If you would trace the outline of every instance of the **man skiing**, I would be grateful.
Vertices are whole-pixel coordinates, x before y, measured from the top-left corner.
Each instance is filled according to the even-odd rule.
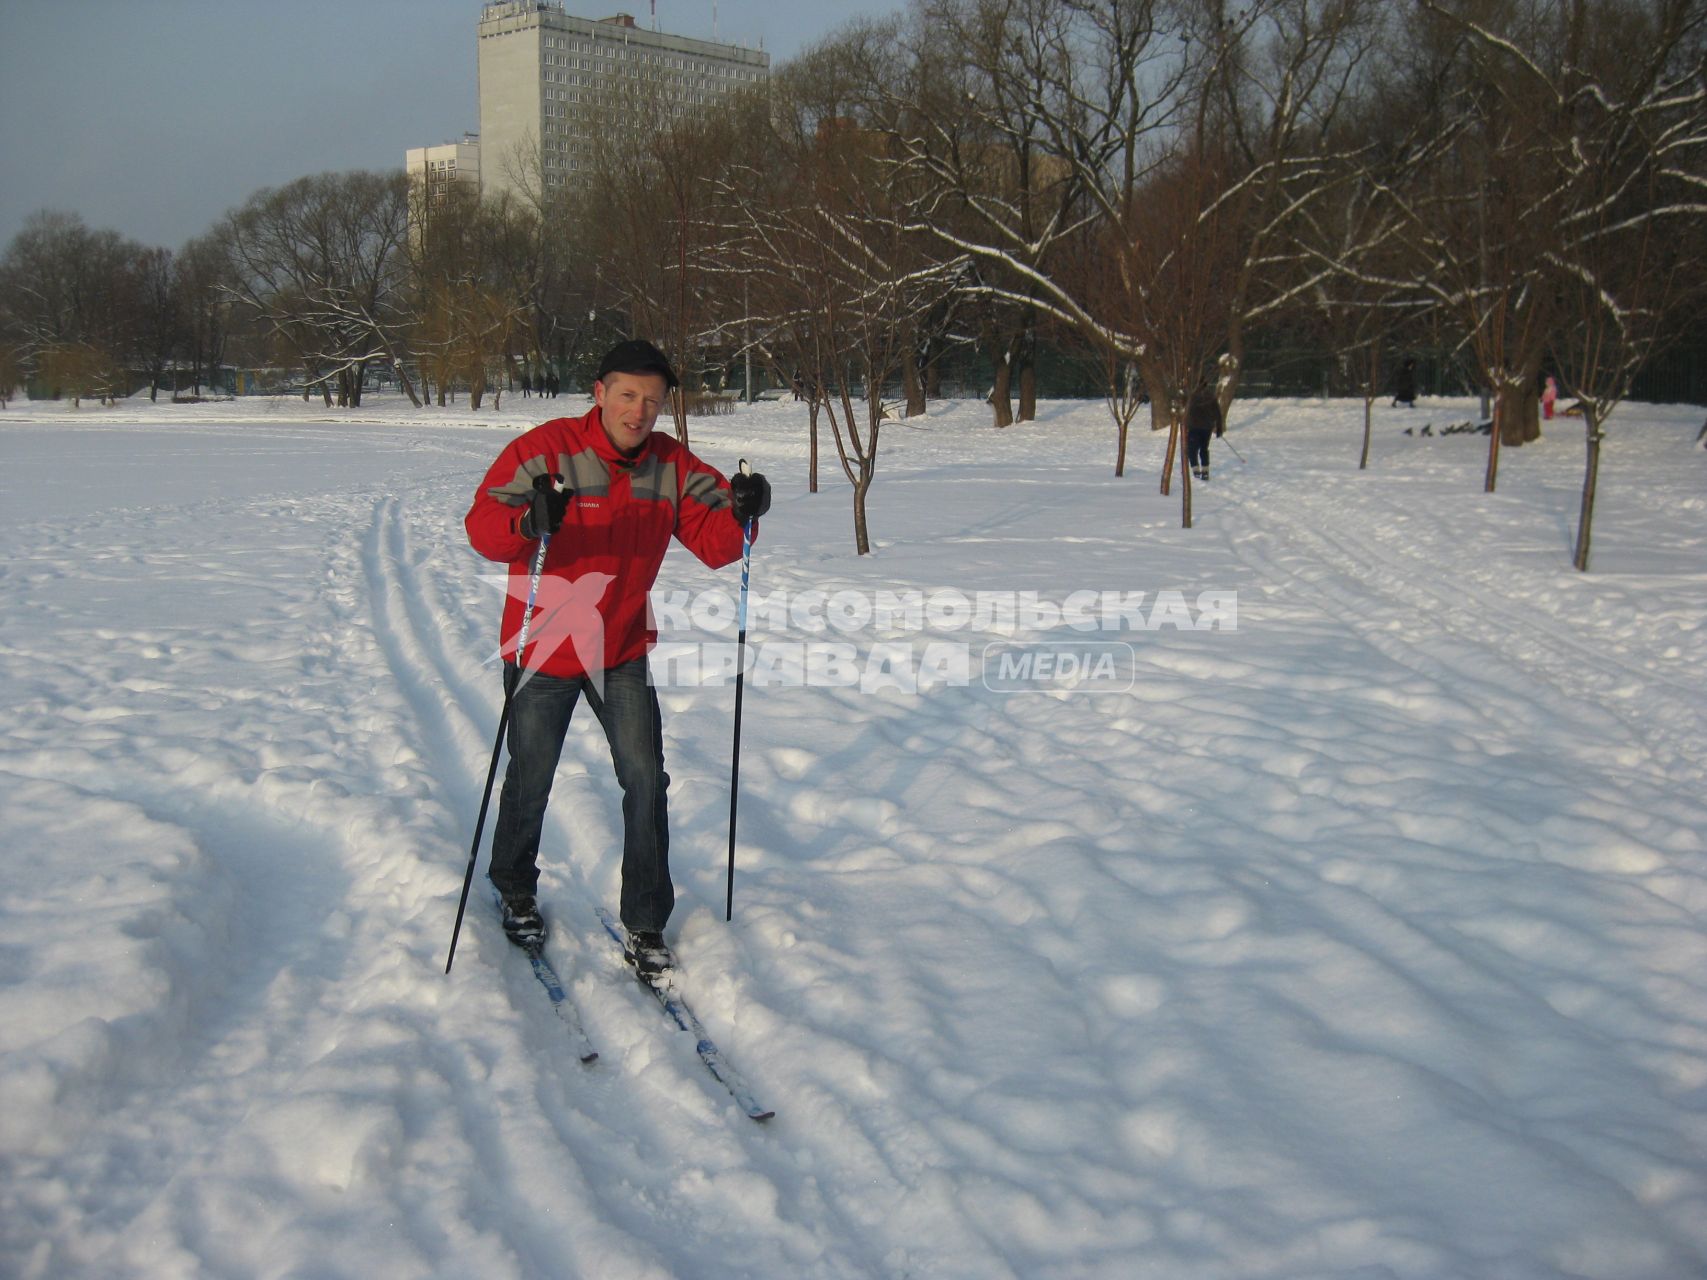
[[[647,655],[656,639],[647,601],[672,535],[711,568],[740,559],[744,525],[769,511],[769,484],[757,473],[728,480],[672,438],[652,433],[659,413],[677,378],[664,354],[647,341],[621,342],[603,357],[594,386],[595,409],[581,417],[549,420],[512,441],[485,475],[464,522],[472,547],[488,559],[509,564],[509,587],[500,631],[510,705],[508,766],[501,791],[488,876],[502,899],[503,925],[510,939],[525,948],[542,946],[547,931],[535,899],[540,834],[559,756],[573,710],[584,693],[607,738],[623,800],[624,838],[620,911],[630,960],[643,976],[655,976],[673,963],[662,935],[675,901],[668,866],[667,795],[659,704],[649,678]],[[516,650],[534,557],[543,536],[549,536],[534,616],[520,664]]]

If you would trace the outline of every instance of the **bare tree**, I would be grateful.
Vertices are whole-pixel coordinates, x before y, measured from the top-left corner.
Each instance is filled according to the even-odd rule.
[[[44,210],[31,216],[0,258],[0,310],[24,368],[38,370],[51,353],[59,352],[52,362],[58,370],[101,368],[109,373],[117,369],[119,353],[128,348],[134,322],[134,263],[147,249],[108,230],[90,230],[76,214]]]
[[[850,85],[870,86],[893,34],[880,26],[865,26],[824,47],[775,86],[769,168],[735,171],[720,187],[726,269],[743,274],[753,309],[747,319],[774,365],[794,368],[805,393],[829,424],[843,471],[852,486],[855,546],[860,555],[871,552],[867,500],[877,469],[886,387],[900,375],[914,348],[912,318],[943,305],[953,285],[951,274],[912,228],[912,192],[897,180],[893,131],[862,115]],[[839,77],[836,70],[858,62],[857,74]]]
[[[215,232],[188,241],[174,259],[174,286],[183,327],[180,350],[189,363],[192,393],[199,396],[206,381],[214,377],[224,361],[232,306],[228,273],[229,255]]]
[[[915,82],[931,85],[912,112],[896,117],[909,127],[897,138],[899,161],[917,172],[925,194],[917,203],[916,229],[938,239],[947,254],[969,260],[961,291],[981,303],[985,317],[979,325],[996,366],[997,387],[992,397],[998,424],[1011,420],[1007,389],[1015,376],[1021,381],[1021,420],[1035,403],[1033,352],[1039,317],[1049,316],[1132,359],[1141,343],[1093,314],[1068,282],[1063,253],[1083,243],[1084,229],[1128,205],[1144,180],[1146,166],[1157,150],[1146,143],[1176,127],[1190,63],[1170,28],[1172,6],[1151,0],[1056,3],[1052,0],[921,0],[915,10],[912,56],[924,72]]]
[[[1432,175],[1407,201],[1417,230],[1417,263],[1444,304],[1456,309],[1496,406],[1484,489],[1496,488],[1501,449],[1538,437],[1537,388],[1543,357],[1563,326],[1580,328],[1586,315],[1559,280],[1597,274],[1579,258],[1610,233],[1587,234],[1609,203],[1646,188],[1644,173],[1654,165],[1674,175],[1686,198],[1627,209],[1621,227],[1685,213],[1699,217],[1703,193],[1698,115],[1702,10],[1695,0],[1541,0],[1521,5],[1486,0],[1422,0],[1422,48],[1431,51],[1424,75],[1435,89],[1443,131],[1455,140]],[[1653,150],[1624,144],[1639,135]],[[1666,129],[1643,127],[1666,120]]]
[[[16,390],[24,381],[22,362],[19,357],[17,348],[9,342],[0,341],[0,409],[5,409]]]
[[[1386,6],[1366,0],[1263,0],[1253,3],[1214,0],[1195,9],[1189,33],[1206,47],[1193,113],[1193,131],[1186,141],[1219,158],[1214,171],[1221,185],[1203,187],[1202,215],[1219,223],[1233,262],[1224,297],[1225,350],[1218,394],[1225,415],[1244,369],[1246,334],[1253,325],[1296,309],[1329,272],[1325,265],[1294,253],[1293,230],[1311,211],[1335,197],[1355,170],[1348,162],[1360,146],[1342,125],[1351,109],[1363,103],[1373,56],[1385,31]]]
[[[545,258],[539,219],[532,206],[507,191],[483,198],[470,187],[456,184],[431,192],[415,191],[410,257],[412,323],[408,334],[425,380],[436,382],[441,406],[455,384],[468,386],[471,407],[479,410],[489,390],[500,395],[519,354],[524,361],[540,356],[527,324],[536,313]]]
[[[121,393],[125,376],[121,365],[110,349],[83,342],[71,342],[49,346],[39,356],[39,374],[56,399],[63,395],[71,397],[73,409],[80,408],[82,399],[98,397],[103,405],[115,400]]]
[[[1628,393],[1633,377],[1707,294],[1700,267],[1700,229],[1707,207],[1707,68],[1702,51],[1707,12],[1683,0],[1655,0],[1621,6],[1619,35],[1609,50],[1596,26],[1606,16],[1579,2],[1567,6],[1564,52],[1555,70],[1528,65],[1561,106],[1552,119],[1569,125],[1554,134],[1545,157],[1556,181],[1572,188],[1574,208],[1546,259],[1558,294],[1559,323],[1549,350],[1584,419],[1586,460],[1573,564],[1580,572],[1589,569],[1594,513],[1606,420]]]
[[[167,369],[184,343],[186,326],[177,283],[174,255],[164,248],[144,249],[131,260],[127,285],[131,310],[126,347],[132,367],[147,374],[151,401],[157,401],[159,390]]]
[[[742,148],[742,133],[733,124],[758,104],[739,94],[708,111],[671,97],[665,80],[641,79],[595,106],[592,112],[593,170],[582,206],[593,254],[600,266],[603,301],[625,313],[627,332],[656,340],[680,375],[681,385],[670,400],[678,439],[687,443],[689,400],[722,375],[733,350],[718,319],[734,313],[740,299],[717,296],[722,277],[712,268],[718,223],[711,211],[717,180]]]
[[[1195,145],[1170,157],[1161,170],[1153,172],[1141,199],[1128,201],[1118,220],[1101,224],[1091,237],[1072,287],[1101,321],[1095,333],[1118,332],[1137,354],[1127,357],[1119,344],[1105,340],[1102,345],[1111,362],[1130,358],[1138,367],[1151,398],[1153,424],[1169,432],[1160,478],[1161,492],[1170,494],[1175,460],[1182,462],[1182,525],[1191,526],[1190,479],[1180,447],[1186,401],[1202,379],[1211,377],[1217,355],[1226,349],[1227,298],[1238,267],[1239,227],[1230,205],[1216,203],[1212,194],[1226,189],[1222,155]]]
[[[1404,221],[1386,193],[1402,182],[1428,144],[1414,136],[1348,159],[1356,174],[1339,185],[1336,199],[1315,203],[1296,224],[1294,235],[1302,260],[1328,267],[1327,273],[1314,275],[1310,294],[1298,320],[1312,325],[1318,340],[1331,351],[1345,383],[1357,390],[1364,404],[1359,470],[1368,468],[1371,452],[1374,404],[1381,394],[1385,353],[1396,340],[1414,331],[1430,313],[1431,297],[1406,273],[1409,265],[1400,237]]]
[[[382,174],[359,171],[302,178],[281,188],[260,191],[222,224],[221,238],[229,254],[230,290],[277,342],[295,355],[329,403],[335,383],[340,404],[359,405],[369,363],[383,357],[400,371],[405,367],[397,339],[407,319],[402,290],[408,220],[408,178],[404,173]]]

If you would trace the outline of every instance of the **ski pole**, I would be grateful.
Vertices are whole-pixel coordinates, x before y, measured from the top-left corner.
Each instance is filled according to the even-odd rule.
[[[744,652],[746,639],[751,550],[754,522],[750,517],[743,525],[743,548],[741,582],[738,616],[738,656],[734,714],[730,816],[726,902],[726,922],[732,920],[737,820],[739,764],[744,682]],[[743,458],[738,465],[742,475],[752,474],[749,463]]]
[[[510,715],[512,700],[524,670],[523,659],[536,598],[551,534],[547,532],[542,535],[532,564],[529,591],[518,635],[516,650],[516,678],[505,681],[505,693],[481,803],[472,842],[445,968],[446,975],[450,973],[465,912],[499,760]],[[533,482],[536,489],[553,485],[553,477],[541,476]]]
[[[1242,464],[1246,464],[1246,459],[1238,451],[1234,445],[1223,436],[1221,440],[1226,446]]]

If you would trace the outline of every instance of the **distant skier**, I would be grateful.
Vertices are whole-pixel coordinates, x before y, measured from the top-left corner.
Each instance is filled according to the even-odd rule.
[[[1202,378],[1188,403],[1186,415],[1187,449],[1188,461],[1194,476],[1205,481],[1210,478],[1209,441],[1212,435],[1218,437],[1224,435],[1224,419],[1216,394],[1206,378]]]
[[[1555,407],[1558,395],[1557,383],[1555,378],[1550,375],[1545,378],[1540,400],[1543,418],[1551,421],[1555,415]]]
[[[652,433],[660,409],[677,380],[665,356],[649,342],[623,341],[605,355],[593,387],[595,408],[583,417],[550,420],[510,442],[483,479],[464,522],[471,544],[484,557],[508,564],[511,585],[500,626],[511,698],[508,768],[501,792],[488,875],[503,901],[503,925],[510,939],[523,947],[543,943],[546,928],[535,899],[541,830],[563,741],[575,707],[583,692],[603,728],[623,795],[624,836],[620,909],[631,961],[642,974],[656,974],[672,964],[662,934],[675,902],[668,864],[667,793],[659,702],[649,678],[647,654],[657,639],[649,618],[648,600],[672,535],[713,569],[741,558],[743,523],[768,511],[771,490],[761,474],[726,479],[669,436]],[[550,534],[539,598],[560,606],[536,611],[521,676],[514,659],[533,558],[542,534]],[[537,476],[562,477],[563,489],[535,488]]]
[[[1416,369],[1416,361],[1414,357],[1407,357],[1402,364],[1395,378],[1395,395],[1391,407],[1396,407],[1402,403],[1409,408],[1414,408],[1417,394]]]

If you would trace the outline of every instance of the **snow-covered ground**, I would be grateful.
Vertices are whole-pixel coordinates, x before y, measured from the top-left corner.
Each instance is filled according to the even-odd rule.
[[[656,1277],[1653,1278],[1707,1275],[1707,455],[1693,443],[1702,409],[1629,406],[1611,424],[1593,574],[1569,568],[1583,447],[1575,421],[1504,459],[1500,493],[1482,494],[1483,438],[1402,436],[1470,417],[1468,402],[1379,411],[1373,469],[1358,473],[1358,404],[1243,401],[1188,532],[1156,487],[1157,440],[1139,432],[1127,478],[1112,476],[1113,431],[1100,404],[1047,404],[1038,423],[998,433],[970,403],[890,426],[871,509],[876,555],[853,555],[847,486],[832,465],[809,496],[800,406],[771,404],[695,424],[695,447],[721,468],[749,456],[777,488],[752,567],[756,592],[922,593],[925,623],[793,634],[756,624],[752,648],[821,642],[971,654],[970,680],[872,688],[788,679],[747,686],[736,920],[723,923],[732,685],[663,689],[683,989],[777,1118],[747,1121],[631,979],[592,914],[617,896],[620,817],[604,739],[586,714],[572,728],[549,826],[542,900],[556,928],[552,951],[604,1057],[577,1064],[542,992],[477,895],[451,976],[443,962],[500,699],[491,653],[499,599],[460,527],[477,478],[540,402],[508,399],[501,417],[380,404],[343,413],[291,400],[106,409],[13,403],[0,425],[0,1274],[21,1277]],[[1238,626],[1009,633],[953,603],[1137,592],[1236,592]],[[1065,642],[1132,655],[1121,690],[993,692],[978,664],[986,647]],[[660,587],[735,589],[678,549]]]

